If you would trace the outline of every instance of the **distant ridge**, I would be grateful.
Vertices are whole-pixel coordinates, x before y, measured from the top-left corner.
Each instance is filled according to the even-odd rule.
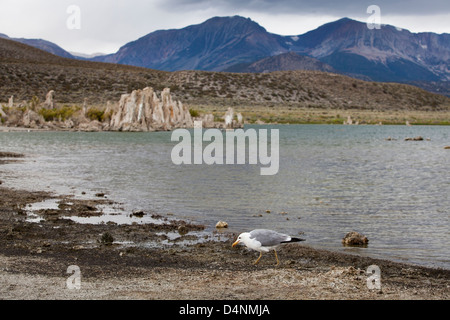
[[[249,64],[239,64],[224,70],[230,72],[238,72],[261,73],[265,73],[277,71],[311,70],[327,72],[337,72],[334,68],[324,63],[317,59],[300,55],[294,52],[289,52],[265,58]]]
[[[3,38],[8,39],[22,43],[45,51],[50,53],[61,57],[75,59],[75,56],[74,56],[57,45],[49,41],[41,39],[36,39],[14,38],[10,38],[6,35],[4,34],[0,34],[0,38]]]

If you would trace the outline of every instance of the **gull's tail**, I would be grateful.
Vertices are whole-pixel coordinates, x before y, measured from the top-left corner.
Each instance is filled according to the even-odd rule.
[[[291,240],[282,242],[283,243],[287,243],[300,242],[305,241],[307,240],[303,239],[291,237]]]

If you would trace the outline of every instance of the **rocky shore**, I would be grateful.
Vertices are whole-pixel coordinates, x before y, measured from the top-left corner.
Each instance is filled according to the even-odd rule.
[[[151,216],[155,223],[118,224],[113,222],[94,224],[80,224],[70,218],[81,217],[103,216],[103,206],[120,207],[117,203],[100,195],[89,199],[76,199],[72,196],[57,196],[47,192],[35,192],[11,189],[3,184],[0,189],[0,299],[173,299],[182,300],[203,299],[207,300],[260,299],[284,300],[313,299],[450,299],[450,270],[434,269],[312,248],[306,244],[288,244],[279,251],[281,266],[275,267],[272,255],[267,255],[257,267],[252,264],[258,254],[243,247],[235,248],[230,247],[238,234],[228,229],[210,231],[212,227],[199,225],[150,212],[128,213],[138,219]],[[369,288],[367,268],[374,265],[381,269],[380,288]],[[80,289],[71,289],[68,284],[73,274],[66,272],[71,265],[80,269]],[[30,204],[52,200],[57,204],[58,208],[35,210],[31,219]]]

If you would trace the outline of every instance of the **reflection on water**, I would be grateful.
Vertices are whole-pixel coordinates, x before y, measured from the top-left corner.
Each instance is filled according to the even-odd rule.
[[[449,145],[450,127],[417,126],[363,126],[292,125],[288,126],[263,126],[280,130],[280,170],[276,176],[260,176],[260,165],[198,165],[174,166],[169,155],[176,142],[171,142],[171,133],[84,133],[50,132],[29,133],[23,132],[0,133],[0,150],[28,154],[25,162],[1,165],[0,174],[6,186],[39,190],[51,190],[63,194],[81,195],[83,191],[88,195],[104,191],[110,199],[123,203],[126,211],[141,210],[155,211],[162,214],[173,213],[175,217],[189,219],[214,227],[216,221],[225,220],[237,232],[258,228],[270,228],[295,235],[302,233],[308,245],[378,257],[384,257],[431,266],[450,268],[449,178],[450,152],[443,147]],[[354,230],[365,234],[370,240],[368,248],[343,248],[340,241],[346,233]],[[431,141],[406,142],[403,138],[421,135]],[[386,142],[387,137],[397,138]]]

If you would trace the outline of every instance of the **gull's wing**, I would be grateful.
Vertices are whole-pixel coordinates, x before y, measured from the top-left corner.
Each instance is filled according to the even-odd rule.
[[[291,237],[285,234],[282,234],[272,230],[261,229],[257,229],[250,232],[250,239],[253,239],[261,243],[262,246],[269,247],[277,246],[281,244],[283,242],[290,241]]]

